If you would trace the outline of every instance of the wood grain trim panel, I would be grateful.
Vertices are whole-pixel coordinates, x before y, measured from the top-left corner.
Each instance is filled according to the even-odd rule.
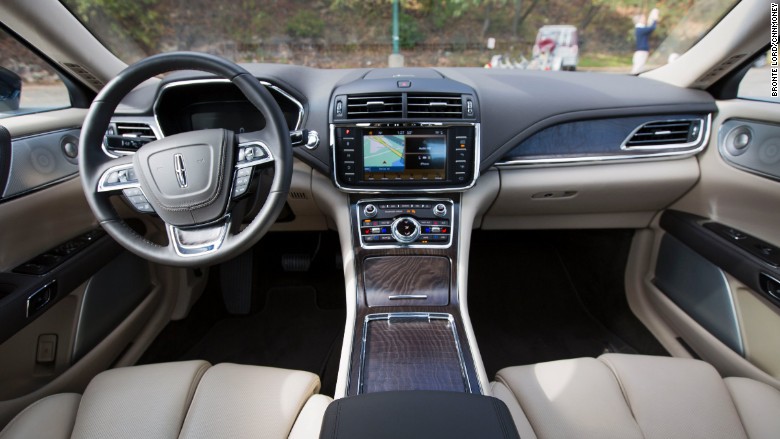
[[[440,256],[381,256],[366,258],[363,262],[363,271],[366,303],[369,307],[417,305],[444,306],[449,303],[451,265],[448,258]],[[423,296],[427,298],[409,299],[392,299],[393,296],[408,296],[411,295]]]

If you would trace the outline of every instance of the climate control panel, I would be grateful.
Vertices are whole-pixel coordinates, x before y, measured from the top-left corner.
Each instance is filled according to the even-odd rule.
[[[433,200],[406,199],[401,200],[389,199],[385,200],[369,200],[357,202],[358,229],[359,239],[362,246],[367,247],[388,245],[405,246],[450,246],[453,229],[453,202],[447,199]]]

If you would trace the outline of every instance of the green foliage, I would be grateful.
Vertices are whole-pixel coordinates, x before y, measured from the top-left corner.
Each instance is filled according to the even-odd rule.
[[[221,4],[217,14],[218,20],[214,24],[221,33],[235,42],[241,47],[252,45],[257,37],[261,37],[263,33],[269,25],[269,17],[263,10],[261,0],[240,0],[238,6]]]
[[[401,48],[408,49],[412,49],[419,43],[423,42],[425,39],[425,35],[420,29],[417,21],[411,16],[402,12],[399,15],[399,37],[400,39],[399,44]],[[392,36],[392,25],[391,23],[390,33]]]
[[[307,9],[297,11],[290,19],[287,24],[287,33],[291,36],[305,38],[318,38],[323,35],[324,27],[324,23],[318,14]]]
[[[144,51],[156,51],[160,40],[166,28],[158,9],[161,0],[135,0],[130,2],[122,0],[68,0],[64,2],[71,7],[88,25],[93,26],[98,22],[100,26],[108,26],[113,33],[127,35],[141,46]]]

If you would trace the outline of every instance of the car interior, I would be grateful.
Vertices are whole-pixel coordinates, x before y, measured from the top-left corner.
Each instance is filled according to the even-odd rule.
[[[367,67],[324,69],[284,63],[239,63],[199,51],[165,51],[130,64],[120,59],[59,0],[11,0],[0,3],[1,44],[20,44],[62,79],[64,104],[23,112],[28,88],[3,63],[0,144],[0,438],[356,438],[476,437],[483,438],[780,438],[780,100],[740,97],[739,87],[756,58],[773,52],[773,86],[777,87],[777,5],[755,0],[736,2],[675,61],[637,75],[575,71],[524,71],[463,67]]]

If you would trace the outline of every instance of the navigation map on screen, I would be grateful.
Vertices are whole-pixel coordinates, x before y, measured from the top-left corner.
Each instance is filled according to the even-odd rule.
[[[364,153],[363,158],[364,175],[367,180],[377,179],[432,180],[440,180],[445,178],[446,158],[446,136],[442,134],[408,134],[388,135],[367,133],[363,138]]]

